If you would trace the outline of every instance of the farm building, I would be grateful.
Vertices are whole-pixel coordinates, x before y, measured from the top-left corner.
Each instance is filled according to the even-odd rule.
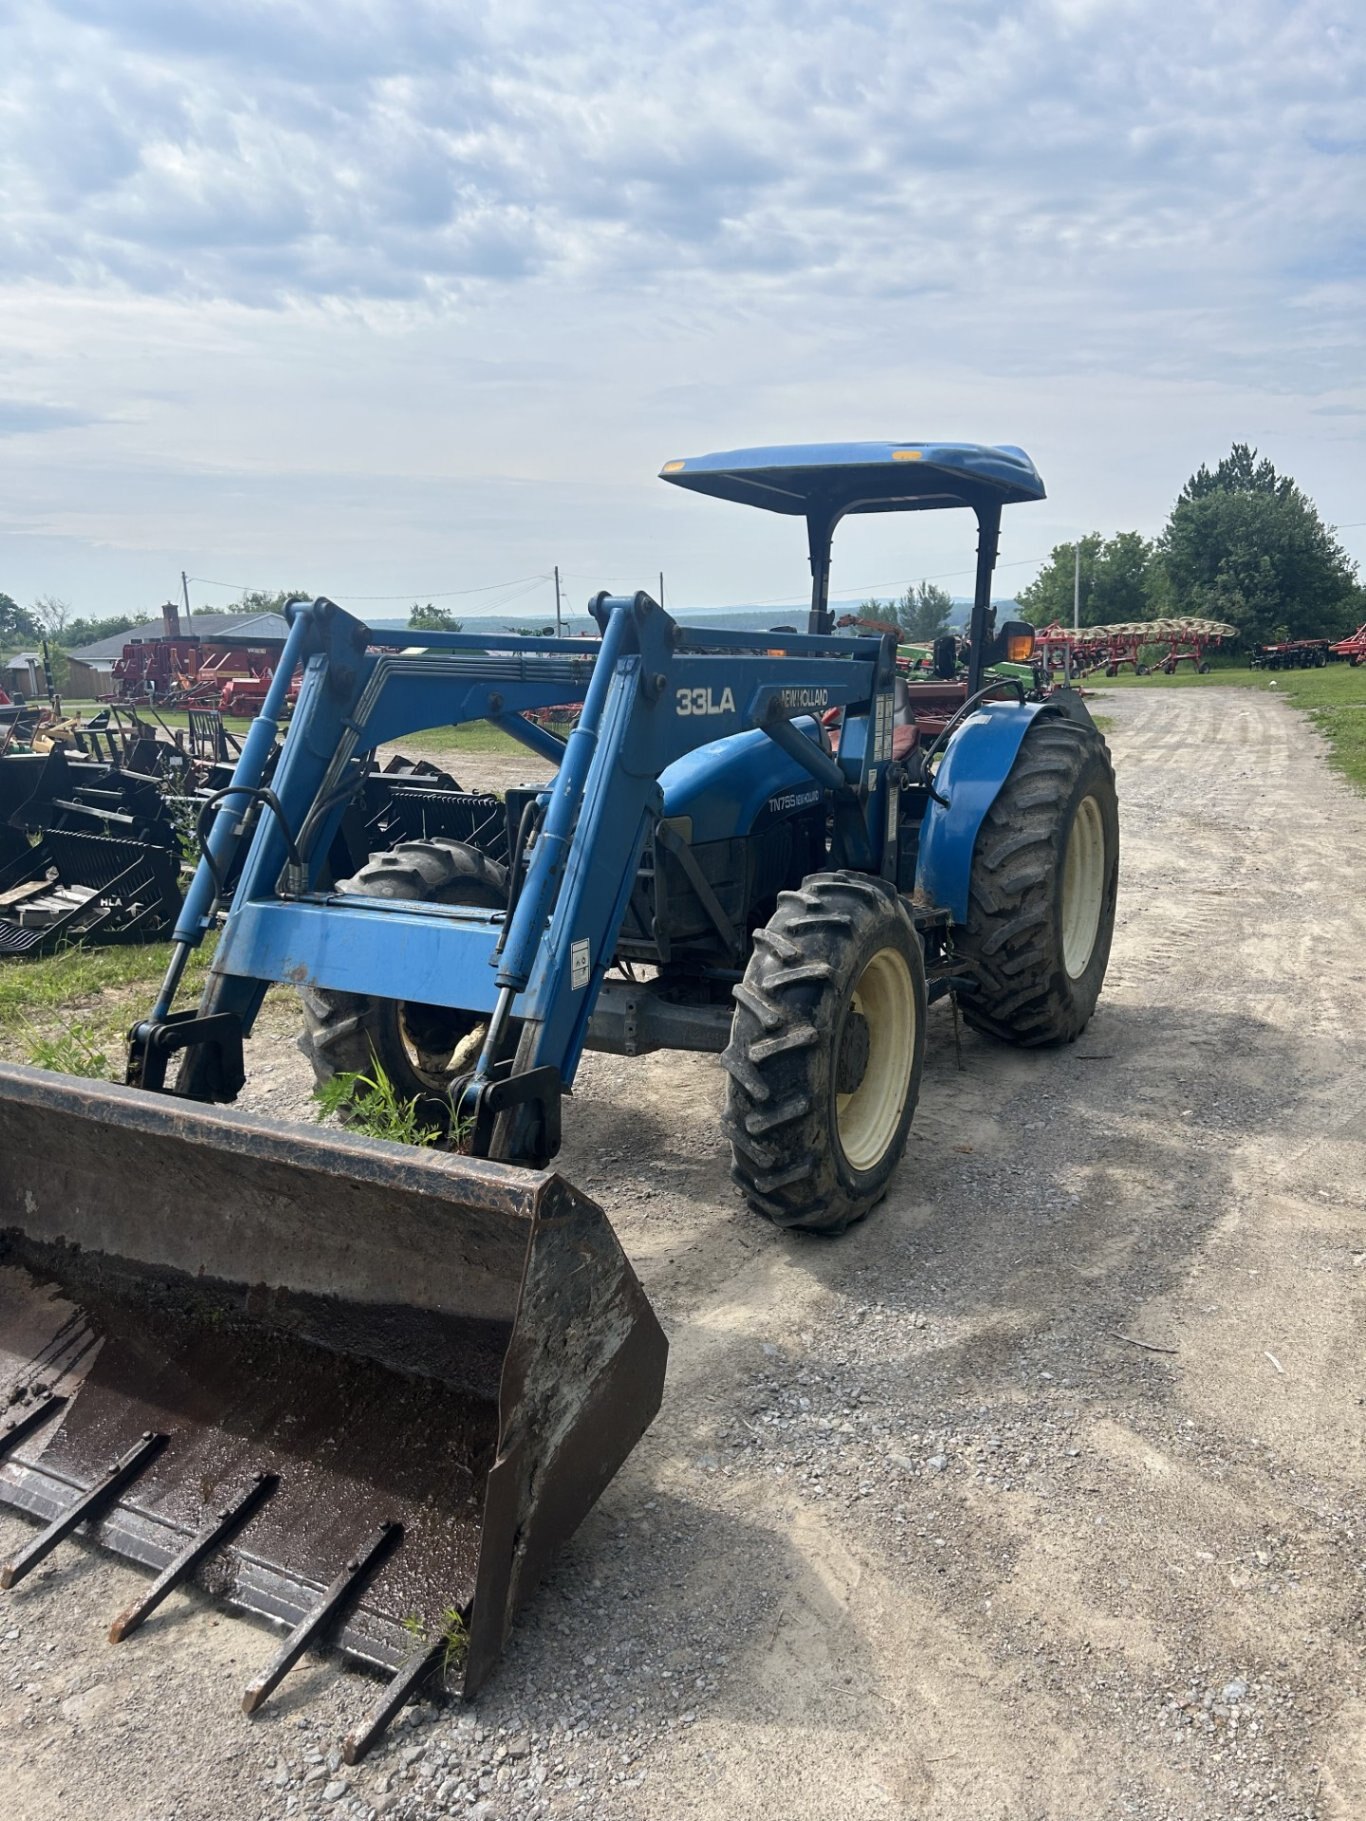
[[[42,655],[39,651],[18,652],[0,660],[0,688],[12,697],[19,693],[29,698],[40,697],[44,692]]]

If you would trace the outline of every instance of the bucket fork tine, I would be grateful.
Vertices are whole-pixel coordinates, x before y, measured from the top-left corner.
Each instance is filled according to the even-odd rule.
[[[249,1715],[257,1711],[309,1645],[322,1637],[331,1625],[360,1594],[382,1562],[402,1540],[403,1530],[400,1524],[385,1522],[362,1551],[347,1564],[322,1595],[315,1606],[296,1626],[265,1670],[249,1683],[242,1696],[242,1711]]]
[[[98,1519],[120,1494],[152,1461],[169,1440],[165,1434],[149,1431],[109,1468],[108,1472],[60,1514],[25,1548],[0,1570],[0,1589],[9,1590],[17,1585],[84,1521]]]
[[[342,1748],[343,1759],[349,1765],[357,1764],[383,1735],[399,1711],[437,1670],[447,1654],[448,1644],[442,1639],[417,1652],[411,1661],[394,1675],[364,1720],[346,1735]]]
[[[120,1643],[138,1629],[173,1590],[192,1575],[198,1566],[233,1536],[255,1513],[261,1504],[272,1495],[279,1485],[279,1477],[273,1474],[259,1474],[237,1499],[221,1510],[213,1520],[198,1532],[141,1596],[121,1612],[110,1627],[109,1642]]]
[[[64,1396],[50,1394],[9,1424],[4,1430],[0,1430],[0,1460],[29,1435],[33,1433],[68,1402]]]

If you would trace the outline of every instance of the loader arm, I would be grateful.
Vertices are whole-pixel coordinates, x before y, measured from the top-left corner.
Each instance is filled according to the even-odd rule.
[[[426,634],[421,655],[375,650],[368,629],[325,600],[295,609],[291,643],[305,673],[270,794],[260,780],[289,670],[285,661],[247,741],[176,930],[177,950],[153,1016],[134,1031],[128,1079],[139,1086],[162,1086],[168,1056],[185,1051],[175,1091],[200,1100],[231,1100],[241,1085],[240,1048],[273,981],[451,1007],[489,1017],[487,1040],[461,1103],[476,1153],[542,1166],[558,1147],[558,1096],[574,1079],[604,974],[611,964],[643,846],[661,810],[660,773],[685,753],[750,729],[763,729],[790,759],[793,780],[809,775],[829,794],[834,832],[832,863],[866,867],[885,847],[895,653],[888,639],[787,636],[775,652],[773,634],[699,633],[680,627],[646,595],[596,599],[601,641],[512,639],[496,653],[471,634]],[[361,898],[317,888],[324,857],[369,756],[379,744],[428,727],[489,719],[508,727],[527,710],[581,701],[579,724],[564,743],[515,904],[506,912]],[[198,1011],[174,1012],[171,1004],[185,958],[213,921],[220,877],[243,841],[250,842]],[[837,706],[846,712],[838,760],[793,722]],[[513,1026],[522,1032],[513,1059],[508,1054]]]

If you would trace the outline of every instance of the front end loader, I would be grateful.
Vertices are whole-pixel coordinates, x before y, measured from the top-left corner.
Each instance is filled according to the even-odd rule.
[[[595,598],[596,641],[423,632],[421,650],[394,652],[327,599],[293,605],[288,645],[206,840],[156,1004],[131,1034],[126,1086],[101,1086],[18,1069],[0,1071],[0,1366],[13,1415],[0,1437],[0,1498],[47,1526],[5,1572],[14,1581],[76,1526],[157,1572],[143,1606],[187,1579],[293,1630],[243,1696],[255,1708],[307,1644],[328,1641],[394,1677],[349,1749],[356,1756],[425,1676],[473,1694],[553,1547],[580,1519],[653,1418],[663,1390],[665,1340],[601,1210],[552,1171],[566,1095],[585,1050],[711,1052],[721,1060],[734,1174],[749,1208],[781,1227],[835,1234],[877,1206],[899,1165],[918,1094],[929,1004],[951,995],[976,1030],[1029,1048],[1070,1042],[1091,1017],[1108,959],[1119,860],[1113,776],[1103,741],[1072,691],[1036,703],[990,667],[1029,656],[1030,628],[995,625],[990,591],[1003,505],[1044,496],[1034,465],[1017,449],[898,443],[750,450],[666,464],[672,484],[805,519],[814,583],[807,632],[704,631],[678,624],[645,594]],[[894,635],[835,635],[828,601],[831,537],[845,515],[968,507],[980,528],[967,674],[911,683],[898,673]],[[326,858],[383,745],[422,729],[484,719],[520,741],[554,780],[506,794],[506,861],[447,836],[404,839],[337,879]],[[313,1070],[361,1097],[382,1072],[437,1141],[419,1150],[224,1111],[244,1083],[244,1042],[273,983],[297,988]],[[186,960],[217,923],[229,879],[231,901],[199,1004],[176,1005]],[[266,771],[294,676],[302,679],[278,764]],[[579,712],[565,739],[542,723],[567,705]]]

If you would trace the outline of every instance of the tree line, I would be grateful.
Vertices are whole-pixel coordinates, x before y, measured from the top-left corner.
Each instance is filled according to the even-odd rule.
[[[885,601],[871,597],[860,604],[857,617],[866,622],[895,626],[902,637],[915,642],[931,642],[949,630],[956,606],[952,595],[938,584],[927,580],[910,586],[897,598]]]
[[[1018,597],[1021,612],[1034,624],[1072,623],[1076,557],[1080,551],[1080,625],[1100,625],[1165,616],[1209,618],[1234,625],[1248,645],[1301,637],[1342,637],[1366,619],[1366,594],[1353,563],[1311,500],[1294,481],[1247,444],[1238,444],[1213,470],[1202,464],[1181,490],[1162,532],[1152,541],[1131,530],[1107,538],[1097,532],[1054,548],[1039,575]]]
[[[1033,625],[1072,624],[1078,551],[1080,555],[1079,623],[1086,626],[1190,615],[1233,624],[1248,644],[1298,637],[1341,637],[1366,620],[1366,594],[1353,563],[1305,493],[1249,445],[1238,443],[1214,469],[1203,464],[1182,488],[1161,534],[1152,540],[1133,530],[1106,536],[1097,531],[1055,547],[1037,577],[1017,596],[1020,611]],[[961,613],[946,589],[924,580],[893,600],[866,599],[859,607],[860,618],[895,626],[906,639],[928,641],[944,633]]]

